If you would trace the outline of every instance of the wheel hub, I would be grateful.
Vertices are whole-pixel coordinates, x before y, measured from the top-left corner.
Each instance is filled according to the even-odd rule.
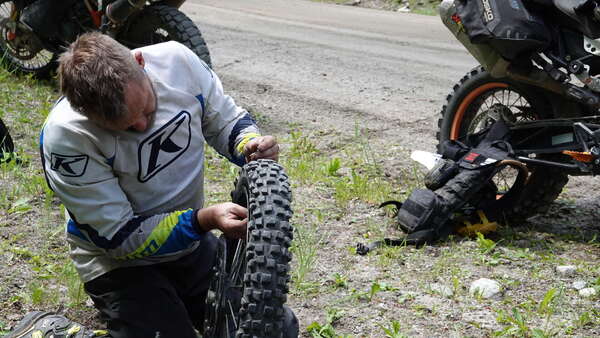
[[[230,263],[229,253],[232,253],[231,241],[221,238],[217,255],[217,262],[213,270],[215,274],[213,278],[206,298],[207,312],[205,319],[204,335],[208,337],[229,337],[236,332],[238,325],[238,315],[241,305],[242,291],[238,285],[234,285],[239,278],[236,274],[241,267],[233,265],[235,258]]]
[[[485,112],[482,114],[482,117],[485,117],[484,126],[486,127],[490,126],[497,121],[502,120],[506,122],[510,125],[516,122],[516,118],[512,111],[506,106],[500,103],[496,103]]]

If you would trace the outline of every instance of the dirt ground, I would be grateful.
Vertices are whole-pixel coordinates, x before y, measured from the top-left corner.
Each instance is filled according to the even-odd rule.
[[[358,55],[347,49],[267,37],[241,29],[207,25],[203,29],[215,61],[215,68],[230,96],[256,116],[263,131],[278,137],[282,146],[282,163],[287,168],[293,186],[295,239],[291,289],[288,302],[299,318],[302,337],[477,337],[492,336],[535,337],[560,336],[592,337],[600,335],[600,297],[583,297],[573,285],[577,281],[600,292],[600,256],[597,178],[573,177],[547,214],[536,216],[526,222],[503,227],[483,240],[455,236],[439,243],[418,248],[407,246],[386,248],[363,257],[354,253],[355,243],[402,235],[391,216],[376,206],[385,199],[404,199],[413,188],[422,186],[423,171],[408,158],[413,149],[433,151],[439,111],[453,85],[468,69],[461,64],[458,69],[424,59],[412,64],[408,57],[398,58],[365,53]],[[30,112],[49,108],[57,94],[53,85],[34,93],[39,85],[23,82],[9,88],[10,78],[2,88],[1,104],[11,106],[2,116],[27,160],[24,167],[4,167],[0,173],[0,184],[7,197],[0,198],[0,264],[5,270],[0,276],[0,334],[10,329],[29,310],[54,310],[93,327],[102,327],[95,310],[81,290],[67,256],[62,213],[58,199],[48,196],[37,156],[37,133],[43,121],[43,112],[33,120]],[[225,201],[234,173],[216,157],[210,157],[205,189],[212,192],[206,203]],[[490,300],[469,294],[471,283],[481,278],[493,279],[501,285],[501,292]],[[360,6],[388,9],[387,2],[362,0]],[[341,166],[330,176],[323,169],[339,158]],[[557,266],[572,265],[576,270],[567,276],[557,272]],[[412,44],[408,42],[396,43],[399,50]],[[348,64],[341,72],[335,67],[339,64]]]

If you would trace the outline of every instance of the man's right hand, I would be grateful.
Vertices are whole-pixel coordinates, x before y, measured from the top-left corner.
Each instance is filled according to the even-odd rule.
[[[245,238],[247,229],[248,215],[247,209],[239,205],[229,202],[227,202],[200,209],[197,214],[197,219],[202,231],[209,231],[215,229],[219,229],[228,237],[238,239]]]

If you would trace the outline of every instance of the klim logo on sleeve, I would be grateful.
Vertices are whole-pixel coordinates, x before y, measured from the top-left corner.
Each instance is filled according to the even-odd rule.
[[[138,148],[138,157],[139,167],[138,180],[141,182],[146,182],[159,172],[171,164],[187,150],[190,144],[191,136],[191,114],[185,111],[183,111],[143,141]]]
[[[89,159],[88,155],[64,155],[53,153],[51,153],[51,170],[55,171],[64,176],[69,177],[80,177],[85,173]]]

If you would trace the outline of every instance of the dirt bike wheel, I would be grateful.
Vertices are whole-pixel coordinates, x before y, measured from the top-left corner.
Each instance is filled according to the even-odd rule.
[[[207,312],[204,329],[204,337],[284,337],[284,305],[287,299],[291,255],[289,249],[293,235],[293,229],[289,222],[292,215],[291,206],[291,191],[287,176],[280,165],[270,160],[258,160],[245,165],[242,169],[231,196],[235,203],[248,207],[248,232],[246,240],[230,240],[221,235],[216,268],[216,275],[211,284],[207,298]]]
[[[117,39],[131,49],[172,40],[180,42],[189,48],[203,60],[207,65],[211,66],[211,60],[209,51],[205,41],[200,31],[191,19],[179,10],[173,7],[162,5],[152,5],[145,8],[131,20],[126,28],[120,32]]]
[[[15,5],[15,1],[0,0],[0,61],[7,70],[16,72],[24,75],[30,74],[38,78],[48,78],[53,70],[57,68],[57,63],[58,55],[41,47],[41,43],[34,34],[23,30],[17,30],[16,35],[10,32],[9,25],[14,24],[16,21],[11,19]]]
[[[498,119],[503,118],[510,123],[547,118],[543,113],[551,111],[539,90],[517,83],[508,79],[500,79],[494,78],[480,66],[470,71],[453,87],[453,91],[447,96],[447,103],[443,106],[438,124],[439,130],[436,136],[438,140],[438,152],[445,140],[461,140],[467,135],[481,130]],[[568,175],[561,171],[553,168],[528,166],[530,174],[523,186],[519,187],[518,193],[510,194],[510,187],[498,188],[497,197],[498,201],[497,205],[501,210],[497,213],[503,216],[499,221],[519,221],[540,213],[546,212],[552,203],[558,196],[568,181]]]

